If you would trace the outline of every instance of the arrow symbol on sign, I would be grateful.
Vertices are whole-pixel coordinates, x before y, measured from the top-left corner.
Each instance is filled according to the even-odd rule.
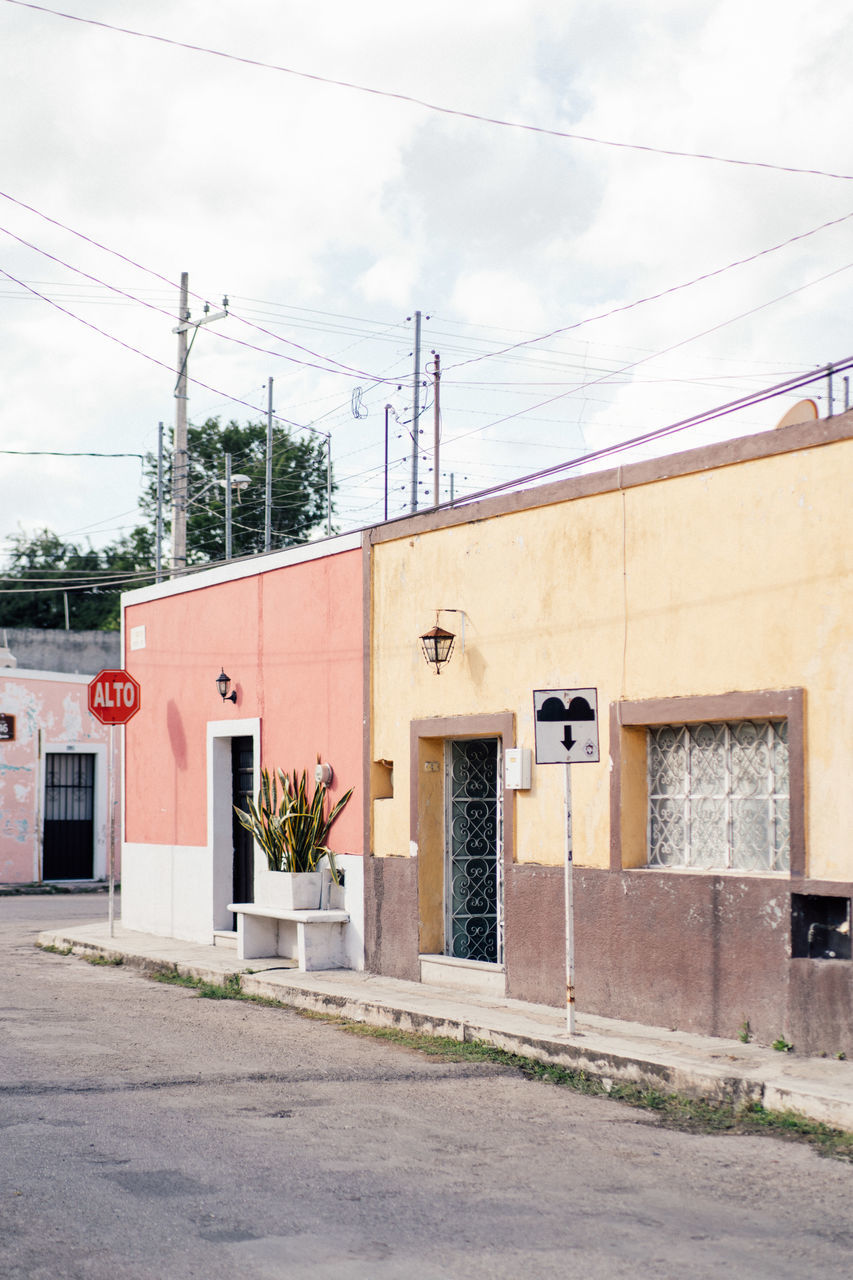
[[[571,727],[568,723],[564,729],[563,744],[569,753],[576,742],[572,735]]]

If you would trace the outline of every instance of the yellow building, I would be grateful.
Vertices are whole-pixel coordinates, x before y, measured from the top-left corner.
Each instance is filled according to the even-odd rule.
[[[600,757],[571,765],[577,1006],[582,1011],[733,1037],[746,1024],[764,1042],[782,1035],[804,1050],[853,1051],[850,902],[853,891],[853,699],[849,690],[853,653],[853,412],[386,524],[370,532],[365,559],[370,663],[366,904],[367,963],[376,972],[484,989],[559,1006],[565,1002],[565,767],[535,762],[534,691],[597,690]],[[419,640],[436,622],[455,636],[452,655],[439,673],[425,661]],[[522,775],[506,780],[507,751],[521,748],[509,761]],[[524,752],[534,754],[529,785],[524,777]]]

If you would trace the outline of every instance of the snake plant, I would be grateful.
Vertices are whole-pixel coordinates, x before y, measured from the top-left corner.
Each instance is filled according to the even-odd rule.
[[[347,790],[327,813],[327,789],[324,783],[317,783],[311,795],[306,771],[289,774],[281,770],[270,771],[265,768],[261,770],[261,783],[257,799],[247,798],[247,812],[235,806],[237,818],[264,851],[270,871],[308,872],[317,870],[322,857],[327,857],[334,880],[339,880],[333,854],[327,845],[329,831],[351,797],[354,788]]]

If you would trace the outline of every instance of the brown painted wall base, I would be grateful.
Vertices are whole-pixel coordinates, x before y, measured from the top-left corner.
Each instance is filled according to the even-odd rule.
[[[805,887],[787,878],[744,877],[631,870],[619,872],[574,867],[576,990],[578,1012],[736,1039],[747,1021],[755,1040],[769,1044],[781,1036],[805,1053],[853,1054],[853,961],[791,959],[790,894]],[[505,957],[508,993],[512,998],[562,1007],[565,1003],[565,916],[563,868],[510,864],[505,883]],[[366,859],[366,964],[370,971],[412,980],[419,980],[417,858]],[[853,885],[832,885],[823,890],[853,897]],[[807,892],[821,892],[818,886],[808,883]]]
[[[417,981],[420,977],[418,940],[419,936],[418,909],[418,863],[416,858],[378,858],[369,855],[365,860],[365,963],[368,971],[391,977]]]
[[[559,1006],[566,1004],[565,959],[565,899],[563,869],[525,864],[512,864],[507,875],[504,898],[504,949],[507,978],[507,995],[516,999]]]

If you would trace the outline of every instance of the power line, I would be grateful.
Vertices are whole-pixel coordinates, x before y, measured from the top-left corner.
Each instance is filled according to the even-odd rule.
[[[517,121],[513,121],[440,105],[414,96],[311,73],[148,32],[144,32],[38,5],[26,0],[5,0],[10,4],[117,33],[162,44],[260,69],[273,71],[314,82],[408,104],[447,116],[530,133],[624,150],[802,175],[827,177],[838,180],[853,181],[853,175],[715,155],[710,153],[692,152],[600,138]]]

